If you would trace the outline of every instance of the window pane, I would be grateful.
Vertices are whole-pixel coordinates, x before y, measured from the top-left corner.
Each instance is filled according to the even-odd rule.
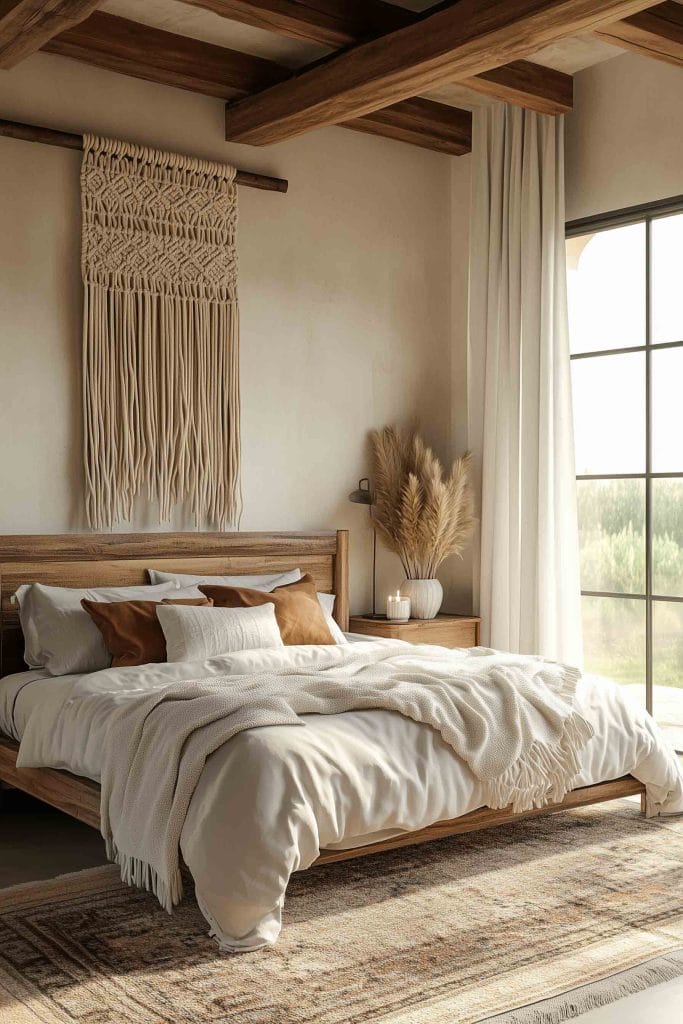
[[[683,603],[654,602],[654,619],[653,710],[655,718],[666,732],[677,750],[683,750]]]
[[[583,590],[638,594],[645,593],[645,480],[592,480],[577,482],[581,564],[581,585]]]
[[[651,240],[652,246],[652,340],[654,344],[676,341],[683,341],[683,303],[681,299],[681,267],[683,263],[683,213],[653,220]]]
[[[658,595],[683,597],[683,479],[654,479],[652,483],[653,569],[653,592]]]
[[[566,239],[570,339],[571,353],[645,345],[646,311],[645,294],[646,272],[645,223],[639,223]]]
[[[645,704],[645,628],[646,602],[642,600],[596,597],[582,597],[582,612],[585,671],[607,676],[621,683],[642,687],[642,692],[638,690],[634,692]]]
[[[645,353],[637,353],[585,358],[572,361],[572,376],[577,475],[645,472]]]
[[[652,371],[653,467],[654,472],[676,472],[683,471],[683,348],[671,348],[652,352]]]

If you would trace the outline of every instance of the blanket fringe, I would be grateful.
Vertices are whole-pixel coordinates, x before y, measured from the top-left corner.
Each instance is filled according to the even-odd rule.
[[[559,803],[571,789],[573,780],[580,770],[579,753],[585,744],[594,734],[592,727],[581,715],[575,712],[565,720],[559,744],[554,749],[536,740],[524,755],[501,775],[484,786],[487,805],[493,809],[504,808],[512,804],[513,813],[521,813],[534,808],[541,808],[550,803]]]
[[[174,869],[169,879],[162,878],[158,871],[148,863],[138,858],[120,851],[111,837],[105,837],[106,854],[110,861],[119,865],[121,869],[121,878],[124,883],[132,887],[142,888],[154,894],[163,908],[170,914],[174,906],[181,902],[183,894],[182,876],[179,868]]]

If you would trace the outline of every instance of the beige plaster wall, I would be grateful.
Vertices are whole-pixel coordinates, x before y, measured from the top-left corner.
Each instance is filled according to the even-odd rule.
[[[574,111],[566,117],[566,170],[567,216],[570,220],[683,194],[683,77],[679,68],[634,54],[625,54],[576,74],[574,81]]]
[[[222,138],[222,102],[121,76],[40,53],[10,72],[0,72],[0,116],[77,131],[90,130],[212,158],[231,160],[241,167],[290,178],[288,196],[241,189],[240,208],[244,530],[350,527],[352,534],[352,610],[368,607],[370,538],[365,510],[347,503],[346,494],[367,471],[367,430],[387,422],[419,420],[429,441],[446,460],[462,445],[462,390],[453,404],[452,388],[464,387],[462,319],[458,327],[458,356],[452,361],[453,301],[463,302],[462,287],[452,288],[451,159],[437,154],[336,128],[324,130],[264,151],[225,143]],[[0,138],[0,526],[0,532],[76,531],[83,528],[80,405],[79,153]],[[403,578],[397,559],[381,556],[380,596]],[[450,600],[463,600],[457,566],[443,573]],[[158,528],[153,510],[141,510],[138,521],[123,528]],[[467,243],[458,240],[458,262],[462,265]],[[173,526],[192,527],[179,513]]]

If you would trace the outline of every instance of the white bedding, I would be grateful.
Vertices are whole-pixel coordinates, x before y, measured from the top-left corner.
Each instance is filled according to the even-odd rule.
[[[390,711],[371,710],[305,718],[307,728],[281,726],[256,729],[241,733],[210,756],[190,804],[181,839],[181,852],[195,879],[200,907],[227,949],[249,949],[275,940],[280,929],[281,898],[273,905],[273,892],[283,893],[289,873],[312,863],[320,849],[355,846],[466,813],[482,805],[481,787],[469,769],[432,729]],[[191,664],[174,664],[107,670],[81,677],[42,678],[37,670],[0,681],[0,729],[22,739],[22,764],[63,768],[99,781],[101,744],[112,710],[131,696],[163,687],[176,680],[229,674],[232,668],[262,670],[282,660],[301,668],[315,664],[319,648],[287,648],[284,652],[258,651]],[[617,685],[587,676],[578,682],[577,705],[596,733],[581,752],[581,769],[574,786],[583,786],[631,773],[647,785],[649,813],[683,812],[683,772],[657,725],[644,710],[631,704]]]

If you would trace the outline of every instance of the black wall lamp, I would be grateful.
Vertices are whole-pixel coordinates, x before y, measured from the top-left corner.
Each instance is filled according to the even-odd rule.
[[[350,493],[348,497],[352,503],[361,504],[368,506],[373,530],[373,556],[372,579],[372,618],[385,618],[376,614],[376,531],[372,514],[372,507],[374,503],[374,499],[371,488],[370,480],[368,477],[359,479],[358,488]]]

